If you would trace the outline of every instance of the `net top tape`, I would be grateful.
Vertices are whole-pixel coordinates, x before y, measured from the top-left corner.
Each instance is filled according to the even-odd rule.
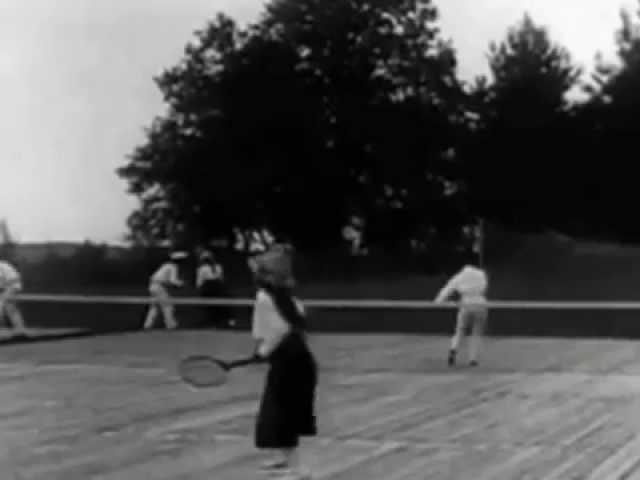
[[[465,307],[481,306],[491,309],[521,309],[544,310],[633,310],[640,309],[640,301],[501,301],[497,300],[480,303],[464,302]],[[460,308],[462,304],[455,302],[436,303],[432,301],[377,299],[303,299],[304,305],[310,308],[343,309],[404,309],[431,310],[454,309]],[[67,295],[55,294],[19,294],[13,298],[19,302],[112,304],[131,305],[149,304],[154,300],[150,297],[142,296]],[[223,298],[173,297],[167,301],[173,305],[194,306],[229,306],[250,307],[255,303],[253,298]]]

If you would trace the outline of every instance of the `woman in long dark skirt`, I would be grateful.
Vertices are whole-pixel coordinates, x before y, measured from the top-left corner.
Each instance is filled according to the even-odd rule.
[[[224,272],[222,267],[217,261],[213,254],[207,251],[205,251],[200,254],[196,281],[196,285],[201,296],[205,298],[225,298],[229,295],[225,288],[224,279]],[[221,328],[225,326],[229,326],[234,324],[231,312],[229,308],[225,306],[205,306],[203,312],[208,324]]]
[[[303,308],[293,295],[294,281],[292,271],[292,259],[290,247],[275,245],[268,251],[251,259],[249,263],[258,288],[253,315],[252,335],[257,340],[256,355],[268,362],[269,368],[257,418],[255,433],[255,444],[258,449],[276,450],[279,454],[276,459],[263,465],[265,469],[279,473],[290,479],[300,480],[310,478],[310,474],[302,464],[298,454],[298,449],[301,437],[316,435],[317,431],[314,407],[317,382],[317,366],[313,355],[307,344]]]

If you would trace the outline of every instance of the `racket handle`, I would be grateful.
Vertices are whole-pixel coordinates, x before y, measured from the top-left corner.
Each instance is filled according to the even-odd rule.
[[[252,356],[232,361],[225,363],[228,370],[235,368],[263,362],[267,360],[256,354],[253,354]]]

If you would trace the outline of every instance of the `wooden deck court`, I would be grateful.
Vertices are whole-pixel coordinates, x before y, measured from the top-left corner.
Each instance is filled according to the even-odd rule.
[[[384,480],[466,479],[491,480],[640,479],[640,345],[632,341],[523,339],[491,339],[481,367],[473,370],[463,367],[450,370],[444,366],[447,338],[376,335],[325,335],[312,338],[322,369],[319,409],[321,436],[306,443],[306,457],[317,479]],[[193,479],[244,480],[264,477],[255,469],[262,456],[252,448],[252,425],[263,377],[262,366],[234,372],[230,383],[222,388],[198,392],[187,389],[175,378],[175,360],[188,353],[218,352],[229,356],[247,352],[252,346],[245,333],[196,332],[142,333],[0,347],[0,476],[3,480],[142,479]]]

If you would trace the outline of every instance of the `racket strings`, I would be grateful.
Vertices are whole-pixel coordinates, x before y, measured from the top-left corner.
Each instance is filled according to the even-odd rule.
[[[214,359],[205,357],[190,357],[182,360],[179,366],[179,374],[184,381],[194,386],[201,387],[216,386],[225,383],[227,378],[227,372],[219,362]]]

